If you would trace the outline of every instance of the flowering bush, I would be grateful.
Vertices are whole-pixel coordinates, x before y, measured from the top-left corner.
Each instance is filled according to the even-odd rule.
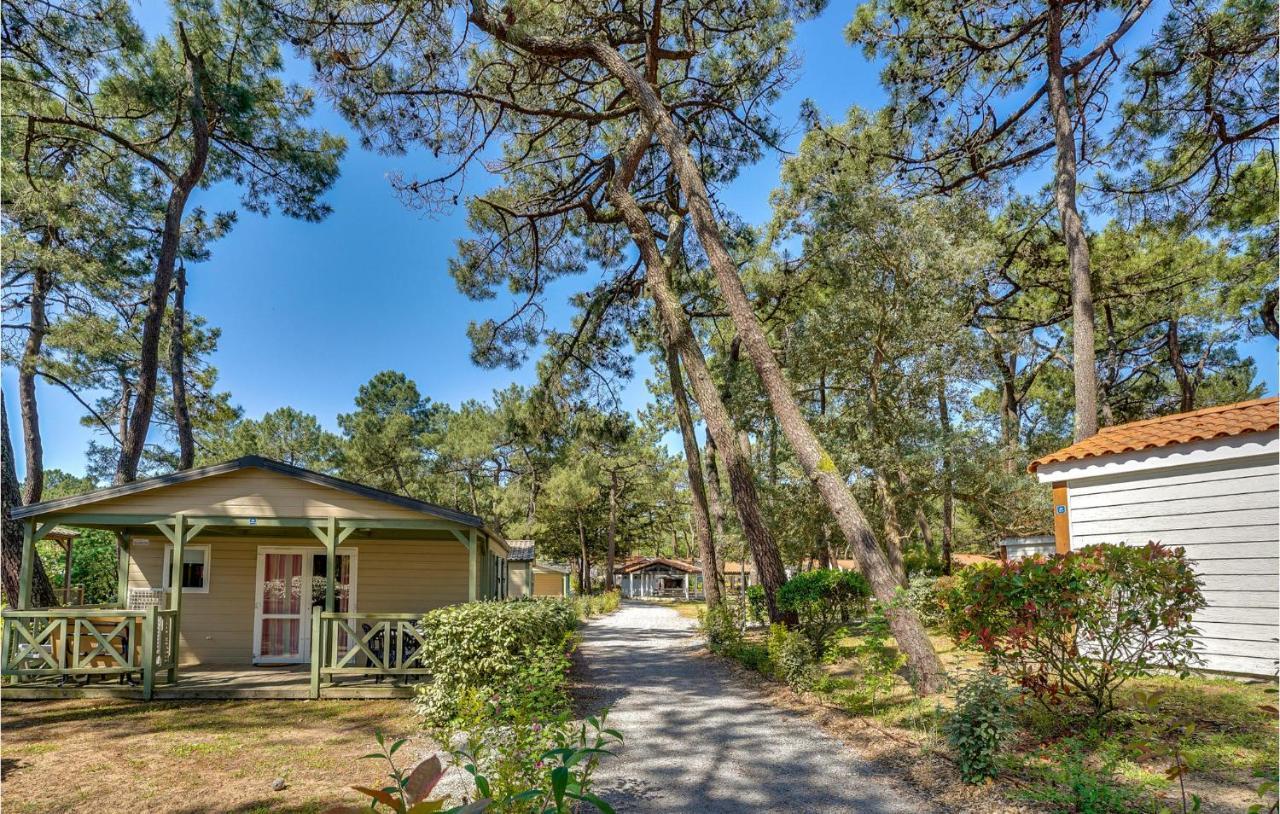
[[[865,578],[859,573],[832,569],[820,569],[796,574],[778,590],[778,607],[785,613],[795,613],[798,619],[797,627],[810,641],[816,658],[820,660],[836,631],[853,618],[866,612],[870,588]]]
[[[1145,674],[1157,666],[1184,672],[1195,660],[1193,614],[1205,605],[1198,580],[1180,549],[1169,549],[1154,542],[1142,547],[1096,545],[1048,559],[1038,558],[964,569],[946,599],[949,628],[961,643],[984,650],[996,668],[1010,674],[1042,701],[1049,703],[1065,693],[1076,692],[1089,701],[1096,717],[1114,709],[1114,691],[1131,677]]]

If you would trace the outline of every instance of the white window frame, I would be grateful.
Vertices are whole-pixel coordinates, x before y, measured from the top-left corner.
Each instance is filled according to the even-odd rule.
[[[211,583],[211,563],[212,557],[210,544],[190,544],[184,546],[184,550],[204,550],[204,585],[200,588],[182,587],[182,594],[208,594]],[[163,567],[161,583],[162,589],[166,591],[171,591],[172,562],[173,544],[167,543],[164,550],[162,559]]]

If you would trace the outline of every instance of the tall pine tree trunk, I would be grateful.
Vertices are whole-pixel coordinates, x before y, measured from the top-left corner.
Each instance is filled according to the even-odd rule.
[[[28,330],[18,370],[18,392],[23,433],[25,472],[25,481],[22,488],[22,504],[27,505],[40,502],[44,483],[43,452],[36,388],[37,371],[48,327],[46,310],[48,297],[52,284],[52,273],[38,264],[32,271],[32,284]]]
[[[127,434],[123,437],[114,482],[120,484],[136,480],[153,413],[157,386],[161,334],[181,239],[182,222],[188,197],[203,177],[210,146],[210,133],[203,95],[203,61],[191,48],[181,27],[179,32],[186,59],[187,79],[191,89],[188,106],[192,129],[191,152],[184,170],[173,182],[166,208],[156,266],[143,322],[136,391]]]
[[[13,451],[9,435],[6,405],[0,395],[0,453],[3,457],[0,467],[3,471],[0,486],[0,582],[3,588],[5,603],[9,606],[16,606],[20,591],[20,578],[23,542],[23,522],[11,518],[11,510],[24,504],[20,502],[21,492],[16,473]],[[31,590],[31,603],[33,607],[52,607],[58,604],[57,598],[40,558],[34,557]]]
[[[692,501],[691,521],[698,541],[703,579],[705,601],[709,606],[719,604],[721,600],[720,578],[711,521],[707,491],[703,480],[700,454],[687,395],[684,388],[678,352],[664,331],[664,348],[666,363],[683,444]]]
[[[1070,271],[1072,310],[1075,417],[1075,440],[1094,436],[1098,430],[1097,378],[1095,360],[1095,318],[1088,242],[1077,205],[1077,181],[1076,142],[1065,78],[1062,36],[1063,0],[1049,0],[1047,40],[1048,98],[1053,121],[1056,153],[1054,188],[1054,198],[1065,240]]]
[[[580,584],[581,590],[584,595],[591,593],[591,588],[590,565],[586,538],[585,527],[581,517],[578,518],[578,524],[580,551]]]
[[[630,62],[606,42],[594,41],[591,48],[600,64],[618,79],[633,102],[637,104],[665,150],[686,201],[694,229],[716,279],[727,310],[768,397],[774,413],[805,475],[812,481],[850,545],[877,598],[886,606],[886,613],[897,643],[907,658],[917,691],[928,695],[941,690],[946,676],[918,615],[910,608],[891,604],[900,583],[880,549],[866,519],[848,487],[802,413],[787,377],[780,367],[726,247],[699,168],[675,122],[654,91]],[[783,581],[780,558],[765,564],[778,569],[776,574],[761,573],[761,580]],[[635,238],[634,217],[649,225],[637,206],[634,216],[623,215]],[[661,304],[663,312],[678,307],[677,301]],[[686,359],[694,384],[699,376]],[[770,597],[770,618],[777,612]],[[720,443],[725,453],[730,443]]]
[[[938,397],[939,418],[942,431],[943,452],[941,462],[943,495],[942,500],[942,552],[944,573],[950,576],[952,569],[952,556],[954,515],[951,444],[951,428],[945,380],[939,382]]]
[[[170,359],[171,386],[173,405],[173,412],[179,444],[179,470],[190,469],[194,463],[194,440],[187,395],[185,371],[185,306],[186,274],[184,265],[179,264],[175,275],[173,313],[171,323]]]
[[[608,511],[606,565],[605,587],[607,591],[614,589],[614,570],[616,551],[616,540],[619,485],[617,471],[610,472],[610,484],[608,496]]]
[[[623,166],[609,184],[609,198],[619,210],[646,267],[646,280],[659,317],[670,340],[678,352],[704,419],[724,458],[732,497],[764,591],[769,616],[772,621],[782,621],[784,617],[777,605],[777,592],[786,579],[779,551],[763,519],[750,463],[737,447],[733,425],[678,297],[670,285],[664,258],[658,247],[652,226],[627,189],[638,162],[649,142],[649,134],[634,142]]]

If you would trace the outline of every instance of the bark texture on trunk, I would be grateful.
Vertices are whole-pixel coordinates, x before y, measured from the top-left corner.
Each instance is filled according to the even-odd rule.
[[[709,487],[706,491],[709,509],[713,525],[714,539],[721,541],[722,546],[726,538],[726,519],[722,486],[720,479],[717,450],[712,433],[707,428],[705,446],[705,465],[706,475],[705,482]]]
[[[906,585],[906,572],[902,546],[903,532],[897,509],[896,500],[887,481],[882,474],[877,473],[874,478],[877,493],[882,508],[884,532],[883,536],[885,555],[900,585]]]
[[[891,629],[908,662],[917,690],[930,695],[942,689],[946,675],[918,616],[911,608],[891,605],[899,583],[880,550],[866,519],[848,487],[802,413],[790,385],[775,356],[723,240],[701,172],[674,120],[654,91],[633,66],[608,44],[597,41],[591,47],[597,61],[620,81],[628,95],[637,104],[665,150],[688,207],[694,229],[716,279],[727,310],[767,394],[774,413],[807,477],[812,481],[852,549],[877,598],[885,605]],[[767,574],[762,568],[761,579],[783,579],[783,574]],[[694,384],[699,377],[686,359]],[[719,445],[726,454],[731,441]],[[733,485],[736,476],[731,466],[729,475]],[[665,306],[662,310],[680,305],[676,302]],[[695,386],[700,405],[703,398]]]
[[[617,472],[610,472],[610,485],[608,497],[608,510],[606,563],[605,590],[612,590],[614,586],[614,570],[616,551],[616,541],[618,498],[619,485]]]
[[[190,469],[194,464],[194,439],[188,403],[185,374],[185,304],[186,276],[185,267],[180,263],[175,273],[173,312],[171,321],[170,366],[173,412],[179,444],[179,470]]]
[[[578,523],[580,550],[580,582],[581,592],[585,595],[591,593],[591,587],[590,566],[585,529],[583,522],[580,518]]]
[[[43,452],[36,388],[36,377],[48,325],[46,309],[48,296],[52,286],[52,272],[37,266],[32,273],[32,286],[28,330],[18,371],[18,392],[23,435],[25,470],[25,481],[22,486],[22,504],[27,505],[41,501],[44,483]]]
[[[175,179],[167,202],[156,266],[143,323],[136,392],[127,433],[123,440],[114,480],[117,485],[136,480],[154,409],[158,375],[160,340],[181,239],[182,222],[188,197],[203,176],[209,151],[210,133],[203,95],[203,61],[191,49],[181,28],[180,35],[186,58],[187,79],[191,90],[188,106],[192,130],[192,152],[182,173]]]
[[[23,523],[10,518],[13,508],[23,505],[20,501],[21,496],[8,427],[7,409],[0,395],[0,428],[3,460],[0,465],[3,471],[0,487],[0,565],[0,582],[3,588],[5,601],[8,606],[16,606],[19,595],[20,578],[23,542]],[[53,588],[40,559],[37,555],[33,561],[31,593],[31,605],[36,608],[57,606],[58,602]]]
[[[709,605],[719,604],[721,600],[720,578],[711,522],[707,491],[702,476],[701,457],[687,395],[684,388],[678,353],[673,343],[664,337],[666,363],[683,444],[693,506],[691,516],[694,532],[697,537],[703,577],[705,602]]]
[[[1196,389],[1196,382],[1187,369],[1182,355],[1179,334],[1179,318],[1175,316],[1169,320],[1166,339],[1169,358],[1179,386],[1180,396],[1180,411],[1186,412],[1194,409]]]
[[[952,569],[952,553],[954,518],[952,470],[950,446],[951,440],[951,428],[945,382],[939,384],[938,399],[939,416],[943,434],[942,475],[942,552],[944,573],[950,576]]]
[[[646,266],[646,281],[664,329],[679,355],[704,419],[724,458],[732,497],[764,591],[770,620],[781,621],[784,617],[777,605],[776,594],[786,578],[780,555],[760,511],[754,477],[749,462],[737,448],[733,425],[677,295],[669,283],[664,258],[659,248],[651,223],[627,189],[639,158],[648,144],[650,137],[646,134],[635,141],[625,163],[609,184],[609,198],[621,214]]]
[[[1092,290],[1089,246],[1077,204],[1077,180],[1076,139],[1066,87],[1062,38],[1063,0],[1050,0],[1048,7],[1047,58],[1049,107],[1054,127],[1056,157],[1055,164],[1054,197],[1064,236],[1070,270],[1073,337],[1073,366],[1075,398],[1075,439],[1080,440],[1096,434],[1098,429],[1097,375],[1095,361],[1095,314]]]

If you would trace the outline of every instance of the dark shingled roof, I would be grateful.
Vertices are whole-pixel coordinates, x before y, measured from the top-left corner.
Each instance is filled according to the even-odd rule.
[[[508,543],[509,552],[508,557],[508,561],[533,561],[535,557],[535,544],[533,540],[510,540]]]

